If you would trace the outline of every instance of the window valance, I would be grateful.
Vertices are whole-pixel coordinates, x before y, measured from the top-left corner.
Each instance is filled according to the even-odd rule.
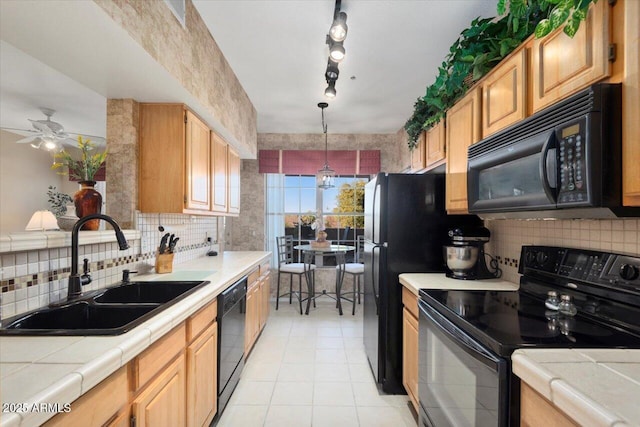
[[[259,173],[275,173],[309,175],[313,175],[325,165],[325,150],[259,150]],[[339,175],[369,175],[378,173],[380,169],[380,150],[329,150],[327,154],[328,164]]]

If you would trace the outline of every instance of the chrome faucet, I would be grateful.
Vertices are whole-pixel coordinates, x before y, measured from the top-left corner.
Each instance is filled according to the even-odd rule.
[[[98,214],[92,214],[79,219],[74,225],[71,236],[72,236],[71,273],[68,284],[68,294],[67,299],[70,300],[76,298],[82,294],[82,286],[91,283],[91,277],[89,273],[88,259],[84,259],[82,276],[78,272],[78,260],[79,232],[82,226],[87,222],[91,220],[98,219],[104,220],[113,226],[120,250],[127,250],[129,246],[119,226],[114,219],[106,215]]]

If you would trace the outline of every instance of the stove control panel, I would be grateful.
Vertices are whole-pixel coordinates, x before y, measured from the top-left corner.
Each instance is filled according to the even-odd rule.
[[[543,246],[523,246],[520,263],[519,274],[538,274],[565,282],[573,280],[603,286],[614,287],[636,293],[640,292],[640,258],[625,255],[586,250]]]

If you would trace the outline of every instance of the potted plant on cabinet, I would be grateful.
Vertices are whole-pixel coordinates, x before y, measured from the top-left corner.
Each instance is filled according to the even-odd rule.
[[[52,169],[61,169],[61,174],[68,174],[72,177],[79,180],[80,190],[74,194],[73,199],[76,211],[76,215],[80,218],[95,213],[100,213],[102,205],[102,196],[94,187],[96,183],[95,179],[95,175],[105,161],[107,154],[106,150],[102,152],[91,153],[97,146],[88,139],[84,139],[82,136],[78,136],[78,148],[80,152],[80,158],[76,159],[68,152],[65,150],[55,154]],[[92,220],[84,224],[82,230],[97,230],[99,226],[99,220]]]

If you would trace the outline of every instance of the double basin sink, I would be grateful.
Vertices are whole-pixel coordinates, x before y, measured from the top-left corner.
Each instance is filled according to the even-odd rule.
[[[41,309],[12,318],[0,329],[0,335],[119,335],[128,331],[206,285],[209,281],[140,281],[125,283],[118,286],[88,293],[78,299],[56,306]]]

